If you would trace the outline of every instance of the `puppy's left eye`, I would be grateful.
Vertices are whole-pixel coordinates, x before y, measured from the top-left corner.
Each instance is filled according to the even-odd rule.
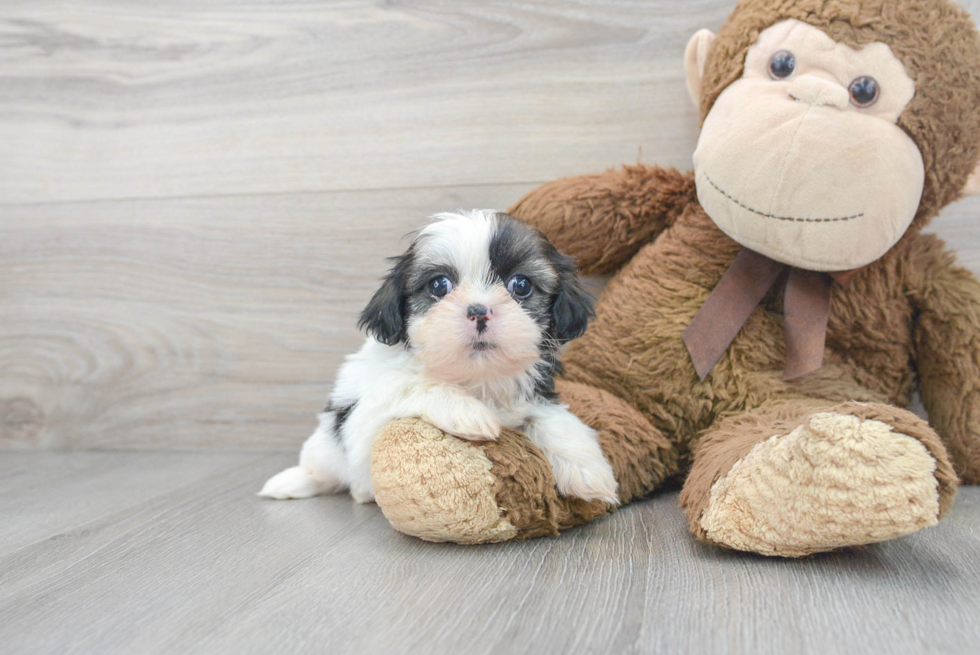
[[[453,285],[447,276],[440,276],[430,280],[427,286],[429,292],[435,297],[440,298],[445,296],[452,291]]]
[[[533,290],[533,286],[530,280],[526,276],[518,275],[510,279],[507,285],[508,292],[517,299],[525,299],[530,296]]]

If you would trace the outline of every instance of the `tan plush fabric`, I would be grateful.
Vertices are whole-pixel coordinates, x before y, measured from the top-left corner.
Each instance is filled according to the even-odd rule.
[[[958,480],[980,484],[980,285],[934,237],[922,235],[917,228],[957,194],[976,163],[980,134],[980,88],[977,35],[968,18],[943,0],[889,2],[745,0],[719,32],[706,65],[705,109],[740,72],[745,52],[763,28],[783,18],[799,18],[852,45],[884,40],[909,69],[918,91],[898,123],[921,149],[926,168],[925,190],[915,223],[893,248],[853,276],[848,286],[833,285],[822,369],[788,383],[782,379],[786,348],[782,313],[785,279],[777,280],[705,381],[699,381],[680,336],[742,247],[714,225],[698,203],[692,174],[641,165],[555,181],[529,193],[511,212],[542,230],[558,247],[579,260],[585,273],[614,273],[596,307],[597,316],[584,336],[570,344],[563,358],[567,381],[559,390],[571,409],[599,431],[602,448],[613,466],[624,503],[652,492],[672,479],[683,479],[682,502],[696,536],[730,548],[797,555],[888,538],[933,523],[948,510]],[[399,529],[467,543],[551,534],[608,514],[610,507],[559,498],[547,462],[522,435],[507,432],[496,444],[452,443],[418,427],[377,442],[374,455],[396,474],[386,478],[377,500]],[[785,464],[786,454],[807,459],[799,475],[811,471],[826,494],[810,493]],[[918,384],[932,419],[928,425],[903,409]],[[888,491],[881,506],[868,501],[871,488]],[[880,464],[868,464],[868,454],[881,447],[887,456]],[[432,502],[457,495],[460,506]],[[769,484],[783,489],[768,496],[760,492]],[[834,515],[837,523],[812,518]],[[847,484],[830,484],[836,474]]]
[[[774,437],[758,444],[712,487],[709,504],[699,522],[709,541],[746,551],[769,555],[802,556],[821,550],[877,542],[908,534],[938,522],[938,485],[933,474],[935,463],[924,447],[907,436],[893,434],[884,423],[866,422],[858,427],[847,424],[840,415],[818,414],[812,418],[809,426],[801,426],[782,438]],[[811,456],[819,460],[828,456],[847,459],[845,467],[813,466]]]
[[[502,541],[516,537],[519,531],[502,516],[495,497],[497,478],[489,472],[492,464],[479,447],[446,434],[418,419],[407,419],[390,423],[377,438],[372,454],[372,480],[377,502],[392,525],[400,531],[429,541],[453,541],[461,543],[476,543]]]
[[[945,456],[937,460],[932,453],[939,442],[920,418],[893,407],[845,403],[827,411],[813,412],[792,422],[777,417],[778,411],[760,411],[753,413],[754,425],[746,429],[746,420],[730,422],[711,434],[721,450],[741,440],[740,451],[727,466],[716,467],[713,477],[709,460],[698,460],[685,488],[683,499],[694,532],[703,540],[737,549],[770,555],[793,556],[890,539],[934,524],[948,510],[957,483]],[[753,435],[755,443],[746,453],[747,435]]]
[[[980,96],[980,47],[973,22],[961,7],[945,0],[741,0],[719,31],[714,46],[708,54],[702,88],[701,111],[704,118],[722,91],[740,76],[747,51],[766,27],[783,20],[796,19],[822,29],[837,42],[857,47],[879,41],[888,45],[917,83],[915,97],[897,123],[915,142],[922,155],[926,172],[924,193],[914,225],[919,228],[936,215],[941,207],[956,199],[977,162],[980,151]]]
[[[877,421],[887,424],[894,432],[912,437],[922,444],[935,461],[934,475],[938,483],[939,503],[939,519],[945,517],[951,508],[960,480],[953,468],[947,450],[942,441],[928,423],[912,413],[903,409],[875,403],[864,403],[848,402],[833,409],[839,413],[854,416],[865,421]]]
[[[819,28],[794,20],[785,20],[765,29],[748,51],[743,76],[725,89],[704,121],[694,157],[699,202],[720,229],[747,248],[786,264],[816,271],[847,271],[877,260],[900,239],[916,216],[923,188],[923,160],[913,140],[896,123],[915,95],[915,86],[902,64],[884,43],[875,43],[858,50],[835,42]],[[870,72],[878,82],[879,94],[873,105],[862,110],[851,105],[847,88],[851,81]],[[793,52],[800,69],[784,81],[770,78],[770,57],[781,51]]]

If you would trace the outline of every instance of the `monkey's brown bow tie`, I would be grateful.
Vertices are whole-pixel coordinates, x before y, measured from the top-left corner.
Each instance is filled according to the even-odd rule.
[[[721,279],[684,333],[683,338],[700,379],[704,379],[723,355],[747,320],[784,269],[790,268],[784,299],[784,316],[786,340],[786,356],[784,379],[791,380],[821,368],[826,335],[832,280],[846,285],[856,271],[827,274],[790,267],[748,249],[743,249]]]

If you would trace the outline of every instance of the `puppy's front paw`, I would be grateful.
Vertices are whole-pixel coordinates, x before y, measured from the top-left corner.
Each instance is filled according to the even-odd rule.
[[[371,487],[369,486],[365,488],[356,485],[351,487],[351,494],[353,498],[357,503],[362,504],[375,503],[375,495]]]
[[[617,493],[618,485],[611,467],[600,451],[599,456],[580,454],[573,458],[568,458],[554,454],[550,457],[558,491],[565,496],[571,496],[590,501],[599,500],[612,505],[619,505]]]
[[[497,440],[502,427],[499,419],[485,404],[475,398],[463,397],[450,404],[448,402],[441,410],[423,418],[435,426],[447,433],[457,437],[473,441]]]

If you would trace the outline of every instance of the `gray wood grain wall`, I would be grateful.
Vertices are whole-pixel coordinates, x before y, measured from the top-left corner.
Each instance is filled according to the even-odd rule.
[[[83,3],[0,0],[0,448],[274,448],[295,446],[309,433],[341,358],[359,345],[355,318],[385,268],[384,258],[402,249],[401,237],[433,212],[460,207],[506,207],[541,181],[637,161],[689,168],[698,122],[684,87],[681,58],[687,37],[700,27],[718,28],[733,5],[732,0],[472,2],[222,2],[95,0]],[[979,200],[952,205],[931,228],[954,243],[967,266],[980,273]],[[980,0],[970,0],[967,8],[980,15]]]

